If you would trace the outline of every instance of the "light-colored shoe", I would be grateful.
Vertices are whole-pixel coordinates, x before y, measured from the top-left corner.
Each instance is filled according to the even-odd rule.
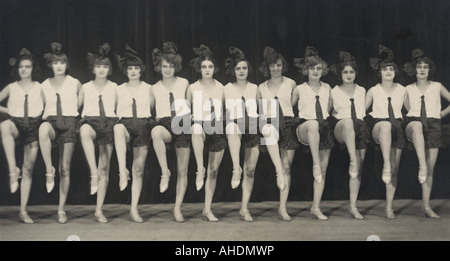
[[[124,173],[119,173],[119,178],[120,178],[119,182],[119,186],[120,190],[121,191],[125,190],[128,184],[128,180],[130,180],[129,172],[126,168]]]
[[[358,167],[356,163],[357,162],[350,162],[349,171],[349,175],[351,179],[356,179],[358,176]]]
[[[133,222],[139,223],[143,223],[143,218],[139,215],[139,211],[130,211],[130,216]]]
[[[203,219],[206,221],[213,222],[217,222],[219,221],[214,215],[211,210],[209,211],[202,210],[204,211],[202,211]]]
[[[34,222],[29,216],[27,212],[19,212],[19,219],[24,223],[29,224],[33,224]]]
[[[390,169],[383,169],[382,174],[382,178],[383,182],[387,185],[391,183],[391,178],[392,174]]]
[[[323,178],[321,169],[320,165],[313,165],[313,176],[315,181],[319,184],[321,184],[323,182]]]
[[[104,216],[103,211],[95,211],[95,215],[96,219],[99,223],[107,223],[108,221],[106,217]]]
[[[387,218],[390,219],[395,219],[396,217],[393,211],[393,209],[385,209],[385,213]]]
[[[422,206],[422,210],[423,212],[425,217],[427,218],[436,219],[440,219],[440,216],[434,212],[431,208],[432,207],[423,208]]]
[[[284,172],[280,172],[282,173],[277,173],[276,175],[276,179],[277,187],[278,187],[280,191],[283,191],[286,187],[285,177]]]
[[[58,223],[64,224],[67,223],[68,220],[66,215],[65,211],[58,211],[57,215],[57,219]]]
[[[321,211],[320,208],[312,208],[311,207],[310,212],[313,217],[314,218],[320,220],[328,220],[328,216],[327,218]]]
[[[18,189],[19,188],[19,184],[18,180],[22,177],[20,176],[21,170],[17,167],[15,167],[14,172],[10,173],[9,172],[10,186],[10,191],[11,193],[15,193]]]
[[[204,184],[205,173],[206,171],[204,167],[201,171],[197,171],[196,174],[196,190],[199,191],[201,190]]]
[[[285,221],[291,221],[291,218],[287,212],[287,210],[285,209],[278,209],[278,216],[280,220]]]
[[[232,189],[236,189],[240,184],[241,180],[242,168],[239,168],[239,170],[233,170],[232,172],[232,176],[231,185]]]
[[[357,208],[352,208],[350,205],[348,209],[350,213],[354,219],[363,220],[364,218],[365,217],[361,215]]]
[[[239,213],[241,216],[241,220],[248,222],[252,222],[253,220],[253,219],[248,209],[241,209],[239,212]]]
[[[168,188],[171,175],[171,173],[169,169],[168,169],[162,173],[160,181],[160,193],[164,193]]]
[[[52,172],[50,173],[46,173],[45,176],[47,177],[46,184],[47,193],[50,193],[53,189],[55,185],[54,179],[55,177],[55,169],[52,165]],[[48,181],[49,177],[51,180],[52,181]]]
[[[91,174],[90,179],[91,179],[90,184],[90,195],[93,195],[97,193],[99,185],[99,178],[98,173],[93,173],[95,174]]]
[[[184,218],[180,210],[175,210],[174,208],[173,215],[176,222],[182,223],[184,222]]]
[[[427,167],[419,167],[418,175],[418,179],[420,184],[424,184],[426,182],[427,178]]]

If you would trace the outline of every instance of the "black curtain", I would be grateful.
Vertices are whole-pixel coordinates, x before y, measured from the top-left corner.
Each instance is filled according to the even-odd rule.
[[[25,47],[38,57],[43,72],[37,80],[41,82],[52,74],[43,61],[43,54],[50,51],[50,42],[59,41],[70,60],[69,74],[85,83],[93,78],[87,67],[86,52],[96,52],[99,45],[107,41],[118,54],[122,53],[127,42],[148,65],[143,79],[152,85],[161,78],[153,69],[151,54],[153,48],[161,48],[163,42],[170,41],[174,42],[183,58],[183,68],[179,75],[186,78],[192,83],[199,77],[187,64],[194,56],[193,48],[202,44],[209,45],[221,69],[215,78],[224,84],[233,80],[224,74],[223,64],[231,45],[240,48],[250,60],[254,69],[248,78],[257,85],[266,79],[256,70],[262,61],[262,54],[265,46],[270,46],[282,53],[291,65],[286,75],[300,84],[305,80],[292,66],[293,57],[303,57],[306,46],[314,46],[329,64],[337,63],[339,51],[344,50],[352,53],[359,62],[360,70],[356,82],[367,89],[376,84],[379,79],[369,66],[369,58],[377,55],[378,45],[383,44],[394,51],[396,61],[400,68],[410,59],[411,49],[422,48],[439,67],[434,79],[450,87],[450,2],[446,0],[421,1],[417,0],[323,0],[315,1],[293,0],[204,0],[1,0],[0,5],[0,82],[1,89],[11,81],[8,59],[17,55],[20,49]],[[323,200],[348,200],[348,153],[337,148],[332,150]],[[163,194],[159,193],[160,168],[152,147],[147,159],[141,203],[169,203],[175,200],[176,171],[173,167],[169,190]],[[71,185],[68,204],[95,204],[95,196],[89,196],[89,172],[81,144],[78,143],[73,157],[71,175]],[[359,200],[385,199],[385,187],[381,180],[382,157],[379,151],[369,148],[366,155]],[[292,183],[289,200],[312,200],[312,187],[311,154],[297,151],[292,168]],[[255,175],[255,183],[251,201],[276,201],[280,198],[275,179],[275,172],[268,155],[263,153],[260,157]],[[414,151],[404,151],[401,162],[396,198],[421,198],[421,189],[417,179],[418,162]],[[45,192],[45,167],[39,153],[34,170],[30,204],[56,204],[58,200],[58,185],[50,195]],[[449,147],[440,151],[435,170],[432,198],[450,198]],[[241,201],[241,189],[232,190],[230,184],[232,167],[228,149],[220,168],[214,202],[227,201]],[[111,165],[110,182],[105,203],[130,203],[130,189],[119,193],[117,160],[113,154]],[[5,155],[1,147],[0,154],[0,205],[19,204],[19,193],[9,194],[8,174]],[[203,202],[204,191],[197,192],[194,185],[196,165],[192,153],[189,168],[189,183],[184,202]],[[121,85],[127,79],[115,68],[111,79]],[[395,80],[405,86],[415,80],[402,73]],[[333,86],[339,82],[331,73],[321,79]],[[21,163],[22,149],[18,146],[17,151],[19,167]],[[173,150],[168,157],[169,162],[176,162]],[[57,167],[58,151],[54,150],[53,159]],[[449,123],[448,117],[442,122]],[[449,105],[443,100],[443,106]]]

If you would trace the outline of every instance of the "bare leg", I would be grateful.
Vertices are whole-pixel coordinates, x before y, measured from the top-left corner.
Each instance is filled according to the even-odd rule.
[[[418,158],[419,164],[419,168],[418,179],[421,184],[425,183],[427,176],[427,161],[425,151],[425,143],[422,123],[419,121],[411,121],[406,127],[405,131],[408,139],[412,141]]]
[[[204,148],[204,144],[206,137],[202,127],[200,124],[194,124],[191,129],[191,138],[192,146],[196,163],[197,164],[196,181],[196,188],[198,192],[203,186],[204,184],[205,169],[203,163],[204,165],[203,152]]]
[[[10,192],[15,193],[19,187],[18,180],[20,176],[20,169],[16,166],[15,149],[15,139],[20,135],[14,123],[10,120],[5,120],[7,121],[2,122],[0,126],[3,145],[8,164],[9,175],[10,185]]]
[[[169,143],[172,139],[170,132],[161,126],[157,126],[152,129],[151,134],[154,150],[157,151],[156,155],[161,169],[162,174],[160,182],[160,192],[162,193],[167,190],[169,181],[171,174],[167,164],[166,143]]]
[[[94,141],[96,137],[96,133],[94,129],[88,124],[83,124],[80,129],[80,138],[82,146],[83,147],[87,162],[90,169],[91,186],[90,193],[92,195],[96,193],[98,189],[98,181],[99,181],[97,164],[95,154],[95,150]]]
[[[22,168],[22,176],[21,189],[20,194],[21,192],[20,205],[20,213],[19,215],[24,223],[34,223],[28,215],[26,210],[29,198],[31,188],[32,184],[32,175],[36,159],[39,149],[38,141],[36,141],[31,143],[24,146],[24,158]]]
[[[395,218],[395,216],[393,212],[393,206],[392,204],[394,199],[397,183],[398,169],[401,157],[402,151],[401,149],[397,149],[393,148],[391,151],[390,161],[392,174],[391,183],[387,184],[386,185],[386,213],[387,217],[391,219]]]
[[[103,216],[102,211],[104,201],[106,194],[109,181],[110,162],[112,154],[114,148],[112,144],[108,144],[106,145],[99,145],[99,154],[98,167],[99,183],[97,195],[96,209],[95,211],[98,221],[102,222],[107,222],[106,217]]]
[[[241,215],[245,221],[254,221],[250,215],[248,208],[248,203],[250,199],[253,188],[254,182],[254,175],[259,155],[259,149],[256,145],[255,147],[245,149],[245,155],[243,172],[244,174],[242,185],[242,203],[240,211]]]
[[[293,159],[295,154],[295,150],[292,150],[280,149],[280,153],[283,164],[285,176],[285,183],[286,185],[284,190],[280,192],[280,203],[278,212],[280,216],[281,219],[287,221],[291,220],[290,216],[288,215],[287,210],[286,204],[288,199],[290,189],[291,181],[291,167]]]
[[[65,205],[67,198],[70,186],[70,174],[71,162],[74,149],[76,143],[63,143],[65,144],[60,144],[59,149],[59,163],[60,183],[59,185],[60,189],[59,194],[58,217],[58,223],[66,223],[67,219],[65,215]]]
[[[384,183],[389,184],[392,178],[393,166],[391,166],[391,144],[392,140],[391,129],[391,123],[387,121],[382,121],[377,123],[376,123],[372,131],[372,135],[374,139],[380,146],[383,159],[383,164],[382,179]]]
[[[224,154],[224,150],[217,152],[209,152],[208,163],[207,175],[205,189],[205,206],[203,210],[203,214],[209,221],[213,221],[218,222],[217,218],[213,215],[211,211],[211,207],[212,201],[216,187],[217,180],[217,176],[219,169],[220,164],[222,160]]]
[[[430,203],[430,199],[433,183],[433,179],[434,169],[437,158],[439,152],[439,148],[431,148],[427,150],[427,157],[428,175],[425,183],[422,184],[422,190],[423,210],[424,212],[426,217],[435,218],[440,218],[440,216],[435,213],[431,208]]]
[[[46,177],[47,191],[50,193],[54,185],[54,178],[55,170],[52,165],[51,144],[52,140],[54,140],[56,136],[55,132],[52,126],[47,122],[43,122],[39,128],[39,143],[41,154],[45,164],[46,168]]]
[[[127,168],[126,163],[127,143],[131,140],[128,132],[123,124],[116,124],[113,129],[114,133],[114,142],[119,168],[120,183],[119,181],[120,190],[122,191],[126,188],[129,179],[129,172]]]
[[[349,176],[353,179],[357,178],[358,173],[358,162],[356,153],[355,136],[354,125],[352,119],[342,119],[338,121],[334,130],[334,135],[339,143],[345,144],[350,158]]]
[[[323,182],[322,176],[321,163],[321,158],[319,154],[319,145],[320,141],[319,126],[318,122],[315,120],[309,120],[298,126],[296,132],[297,132],[297,136],[302,143],[308,144],[311,152],[313,163],[313,174],[315,182],[319,183]]]
[[[132,217],[133,221],[140,223],[143,222],[142,218],[138,214],[138,210],[137,208],[140,197],[142,190],[143,175],[147,156],[148,152],[148,146],[142,146],[133,148],[133,155],[132,174],[133,180],[132,178],[131,197],[131,206],[130,213]]]
[[[361,177],[362,169],[366,151],[366,149],[359,149],[361,150],[356,150],[357,161],[358,171],[358,175],[356,178],[352,179],[349,180],[350,202],[349,210],[353,217],[357,219],[361,219],[365,218],[358,212],[356,204],[359,192],[361,181]]]
[[[184,199],[185,194],[188,182],[188,177],[187,179],[188,171],[188,167],[190,156],[190,148],[176,148],[177,162],[177,173],[178,171],[176,190],[176,194],[174,210],[174,217],[177,222],[183,222],[184,219],[181,213],[181,205]]]
[[[280,191],[284,190],[286,186],[284,178],[285,178],[283,164],[281,159],[280,150],[278,144],[279,136],[277,131],[275,127],[270,124],[266,124],[261,131],[264,137],[267,150],[274,166],[277,174],[276,173],[277,181],[277,185]]]
[[[311,212],[315,218],[322,220],[326,220],[328,219],[325,215],[324,216],[320,210],[320,204],[323,192],[325,185],[325,181],[327,168],[331,151],[330,149],[325,149],[327,150],[321,150],[319,151],[321,162],[320,160],[321,173],[323,182],[320,183],[316,182],[313,183],[313,200],[311,210]]]

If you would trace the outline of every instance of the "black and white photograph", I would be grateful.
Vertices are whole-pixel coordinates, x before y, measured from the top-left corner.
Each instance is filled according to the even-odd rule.
[[[159,242],[153,250],[171,257],[217,258],[222,257],[275,257],[288,248],[279,242],[291,242],[294,248],[304,241],[450,241],[450,0],[388,0],[0,0],[0,241],[110,241]]]

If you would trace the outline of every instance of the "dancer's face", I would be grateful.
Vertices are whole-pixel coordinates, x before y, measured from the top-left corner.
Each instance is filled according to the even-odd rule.
[[[109,70],[110,70],[110,66],[106,64],[95,64],[94,69],[93,67],[93,72],[96,78],[98,79],[102,79],[107,78]]]
[[[234,69],[235,75],[237,80],[246,80],[248,76],[248,66],[247,62],[243,61],[239,61]]]
[[[386,66],[381,69],[381,76],[382,80],[393,80],[395,76],[395,70],[394,66]]]
[[[282,61],[280,58],[276,63],[273,63],[269,65],[269,68],[270,74],[272,78],[281,77],[282,75],[283,66]]]
[[[141,75],[141,71],[140,66],[128,66],[127,69],[127,76],[129,79],[130,80],[139,80]]]
[[[352,84],[354,81],[356,76],[356,72],[355,71],[351,66],[347,65],[348,66],[345,66],[341,73],[341,78],[342,76],[343,83],[348,83]]]
[[[214,71],[214,65],[212,61],[206,60],[201,62],[201,69],[202,79],[209,79],[213,77]]]
[[[172,63],[170,63],[164,59],[162,59],[161,64],[161,73],[164,79],[165,78],[170,78],[174,77],[175,71],[175,65]]]
[[[322,76],[322,64],[317,64],[317,65],[309,67],[308,72],[308,79],[311,80],[320,80],[320,79]]]
[[[33,68],[32,63],[30,60],[22,60],[19,64],[18,69],[19,75],[21,79],[30,78],[31,78]]]
[[[426,63],[422,61],[416,65],[416,75],[417,79],[427,79],[429,75],[429,65]]]
[[[52,68],[55,75],[55,76],[60,75],[65,75],[66,70],[67,66],[67,65],[66,61],[53,61],[52,64]]]

